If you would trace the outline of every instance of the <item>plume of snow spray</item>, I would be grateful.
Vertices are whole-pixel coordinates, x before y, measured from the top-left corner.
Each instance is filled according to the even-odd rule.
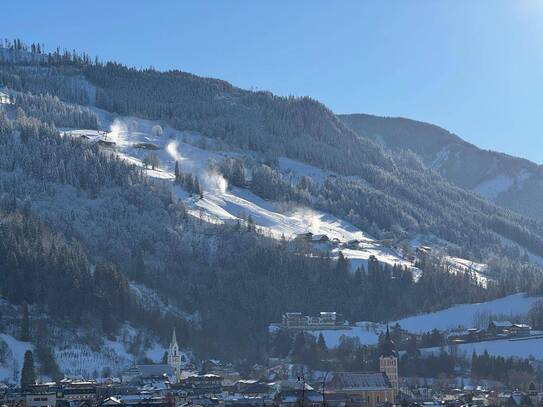
[[[307,225],[309,231],[313,233],[319,233],[321,228],[322,223],[320,217],[318,213],[310,209],[306,208],[299,208],[295,210],[293,216],[299,218],[303,223]]]
[[[224,195],[228,187],[228,182],[220,173],[212,169],[208,169],[202,176],[202,182],[205,190],[217,191]]]
[[[118,143],[125,138],[125,136],[128,131],[127,125],[121,120],[119,119],[115,119],[111,125],[110,127],[110,131],[107,135],[109,139]]]

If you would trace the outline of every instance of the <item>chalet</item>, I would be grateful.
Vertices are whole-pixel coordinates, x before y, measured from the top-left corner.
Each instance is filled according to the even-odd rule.
[[[307,232],[305,233],[297,234],[296,237],[296,239],[302,240],[306,240],[311,241],[313,237],[313,233],[311,232]]]
[[[314,234],[311,240],[311,241],[315,243],[324,243],[329,241],[330,240],[328,236],[324,234],[316,234],[315,236]]]
[[[100,146],[112,148],[113,147],[117,144],[116,143],[112,141],[102,140],[98,140],[97,143]]]
[[[510,329],[514,326],[513,325],[510,321],[491,321],[488,326],[487,331],[490,335],[505,335],[509,334]]]
[[[160,148],[159,146],[153,143],[145,142],[140,142],[142,143],[137,143],[133,144],[133,147],[138,149],[155,150],[159,150]]]
[[[518,323],[520,324],[513,324],[509,331],[512,335],[521,337],[525,336],[529,336],[531,332],[531,326],[526,324]]]
[[[10,102],[11,100],[9,94],[2,92],[0,92],[0,104],[8,104],[12,103]]]
[[[351,249],[358,249],[360,244],[360,241],[356,239],[352,239],[354,240],[350,240],[345,243],[345,247]]]
[[[347,405],[354,406],[375,407],[389,403],[394,403],[395,398],[394,389],[388,377],[384,372],[374,373],[362,373],[340,372],[334,374],[325,391],[334,394],[344,394],[347,398]]]

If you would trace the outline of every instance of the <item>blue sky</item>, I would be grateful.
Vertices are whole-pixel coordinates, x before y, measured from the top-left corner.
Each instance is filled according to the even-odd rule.
[[[201,75],[220,78],[242,87],[264,89],[283,95],[309,95],[321,101],[338,113],[364,112],[388,116],[401,116],[430,122],[443,126],[478,146],[528,158],[543,164],[543,0],[502,0],[348,1],[291,0],[249,1],[234,0],[154,1],[19,1],[4,2],[0,7],[1,14],[0,37],[19,37],[28,42],[41,41],[50,50],[58,45],[139,67],[153,66],[159,69],[175,68]]]

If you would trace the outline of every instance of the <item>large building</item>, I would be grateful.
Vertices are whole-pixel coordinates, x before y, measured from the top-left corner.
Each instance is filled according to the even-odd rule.
[[[282,315],[282,327],[288,329],[321,329],[332,328],[340,325],[340,318],[336,312],[320,312],[319,316],[310,316],[304,315],[300,312],[289,312]]]
[[[345,396],[345,403],[350,406],[371,407],[376,407],[385,404],[393,404],[395,400],[395,393],[391,383],[386,375],[381,372],[368,373],[348,372],[337,372],[333,377],[327,387],[330,396],[334,396],[341,395]]]
[[[394,394],[397,395],[399,390],[398,362],[398,356],[395,347],[394,343],[390,337],[389,329],[387,325],[387,328],[384,340],[381,345],[381,349],[379,361],[380,367],[380,372],[384,373],[387,377],[391,384],[394,390]]]

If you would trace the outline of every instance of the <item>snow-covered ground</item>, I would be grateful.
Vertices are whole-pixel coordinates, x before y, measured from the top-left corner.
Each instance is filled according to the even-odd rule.
[[[491,355],[509,357],[531,358],[532,357],[538,360],[543,360],[543,337],[535,337],[533,338],[527,338],[523,340],[507,339],[491,341],[487,341],[454,345],[455,351],[465,354],[468,359],[473,353],[482,354],[486,350]],[[431,352],[434,353],[440,352],[440,348],[428,348],[421,351],[426,354]],[[450,351],[449,347],[446,347],[445,350]]]
[[[307,331],[317,337],[322,334],[328,348],[336,348],[340,343],[342,335],[349,338],[358,338],[361,344],[370,345],[375,345],[378,343],[379,333],[383,331],[384,326],[380,324],[362,322],[348,329],[326,330]]]
[[[402,329],[418,334],[428,332],[434,329],[444,331],[469,328],[474,326],[474,321],[478,315],[491,315],[512,316],[525,315],[534,303],[543,299],[543,297],[528,297],[523,292],[483,303],[467,304],[460,304],[440,311],[408,317],[395,321],[388,322],[390,327],[398,323]],[[337,347],[342,336],[359,338],[361,344],[373,345],[377,343],[379,335],[386,329],[387,325],[363,321],[355,324],[355,326],[344,329],[307,331],[317,337],[321,332],[328,347]],[[514,347],[519,345],[510,345]]]
[[[463,274],[466,273],[470,273],[481,286],[487,287],[489,283],[495,281],[488,273],[488,265],[457,257],[445,256],[444,259],[452,268],[452,271]]]
[[[193,133],[183,132],[164,126],[162,135],[152,131],[158,122],[132,117],[120,118],[102,110],[95,109],[100,118],[103,127],[108,132],[79,129],[66,129],[65,134],[77,137],[85,137],[91,142],[103,141],[112,142],[116,154],[132,163],[143,167],[143,158],[149,154],[156,154],[161,162],[158,168],[146,170],[149,176],[165,181],[171,182],[174,178],[174,166],[177,161],[181,172],[189,172],[197,176],[205,192],[203,199],[195,199],[178,187],[171,186],[178,198],[183,200],[188,210],[192,215],[202,217],[208,222],[221,223],[251,217],[262,232],[274,237],[292,239],[298,234],[309,232],[316,234],[322,234],[342,242],[357,240],[361,241],[359,248],[342,249],[343,255],[352,261],[353,270],[360,265],[366,264],[370,256],[375,256],[379,261],[392,265],[399,264],[412,268],[411,263],[403,259],[401,255],[377,242],[370,236],[347,222],[327,213],[303,207],[285,208],[280,203],[264,200],[246,189],[228,186],[228,182],[208,164],[212,162],[219,163],[227,157],[239,156],[239,153],[206,149],[197,146],[212,145],[213,141]],[[295,180],[306,175],[316,182],[321,182],[331,174],[318,168],[288,158],[279,158],[280,167],[286,176]],[[339,249],[331,251],[333,257],[339,256]]]
[[[517,315],[526,314],[535,302],[542,300],[542,297],[528,297],[522,293],[512,295],[487,302],[472,304],[464,304],[456,305],[450,308],[432,313],[419,315],[402,319],[397,321],[390,322],[390,326],[399,323],[402,328],[410,332],[416,333],[427,332],[435,328],[442,331],[463,328],[473,327],[475,316],[485,313],[497,315]]]
[[[515,176],[503,175],[499,175],[491,179],[485,181],[478,185],[474,190],[484,197],[490,199],[496,199],[500,194],[509,190],[514,186],[522,186],[525,181],[531,177],[531,174],[528,172],[523,170],[519,174]]]
[[[106,339],[94,337],[91,332],[80,330],[76,331],[64,329],[55,325],[49,325],[56,338],[53,352],[60,369],[66,376],[87,378],[100,377],[106,373],[118,374],[123,370],[131,366],[139,359],[144,357],[156,362],[160,361],[166,350],[153,335],[134,328],[125,324],[115,338]],[[35,349],[31,343],[18,340],[12,335],[3,332],[0,336],[0,346],[3,355],[0,361],[0,382],[18,383],[23,363],[25,351]],[[190,360],[191,355],[187,353],[186,357]],[[45,381],[50,378],[41,378]]]

